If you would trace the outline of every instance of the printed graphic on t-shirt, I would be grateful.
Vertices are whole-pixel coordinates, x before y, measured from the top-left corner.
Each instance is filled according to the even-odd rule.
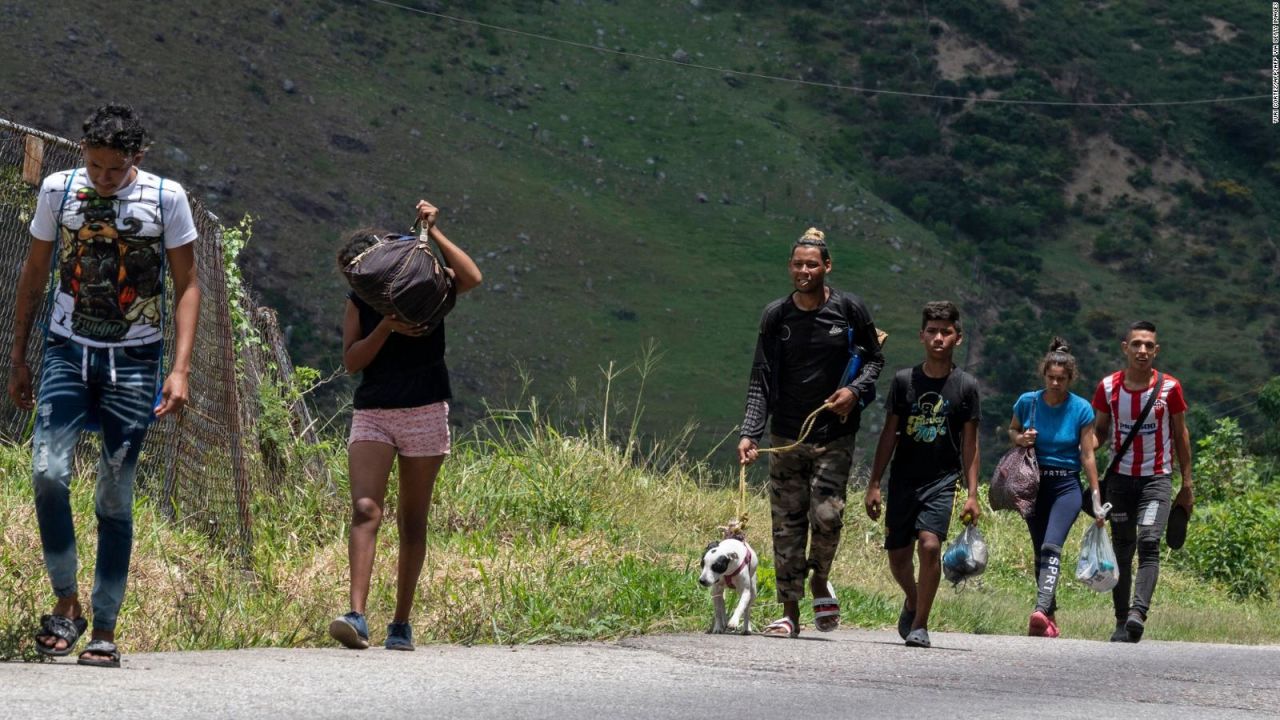
[[[146,223],[136,217],[118,217],[116,197],[101,197],[91,186],[76,191],[64,215],[78,214],[83,219],[78,228],[60,225],[59,272],[59,291],[71,301],[61,299],[54,311],[54,325],[68,327],[77,336],[105,342],[117,342],[125,339],[133,325],[149,326],[158,340],[160,331],[163,282],[163,240],[158,222]],[[144,228],[156,231],[156,235],[143,235]]]
[[[906,432],[915,441],[921,443],[931,443],[948,435],[947,418],[950,413],[950,404],[939,392],[928,392],[919,397],[907,416]]]

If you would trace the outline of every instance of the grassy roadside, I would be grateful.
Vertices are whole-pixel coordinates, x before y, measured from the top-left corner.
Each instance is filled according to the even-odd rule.
[[[693,580],[699,550],[734,513],[735,497],[727,470],[684,460],[675,449],[638,460],[593,435],[564,435],[534,412],[503,414],[490,421],[488,438],[461,441],[445,467],[432,516],[429,553],[412,622],[420,642],[519,643],[604,639],[644,633],[701,630],[709,620],[710,602]],[[212,545],[198,533],[166,522],[146,499],[137,500],[134,562],[119,634],[126,652],[266,646],[324,646],[327,620],[346,609],[345,475],[342,456],[329,458],[341,483],[336,498],[316,488],[293,488],[277,498],[258,497],[255,507],[255,550],[248,562]],[[50,601],[30,496],[28,454],[23,448],[0,446],[0,590],[0,658],[33,658],[29,635]],[[990,568],[981,582],[958,591],[943,587],[932,628],[977,633],[1021,634],[1033,597],[1029,544],[1021,520],[1002,513],[985,515],[981,525],[991,546]],[[1242,601],[1184,571],[1165,566],[1148,630],[1151,639],[1241,643],[1280,643],[1280,603]],[[895,621],[900,601],[880,551],[881,530],[862,515],[856,490],[834,576],[846,625],[887,628]],[[1061,593],[1059,618],[1066,637],[1105,639],[1111,628],[1110,599],[1067,581]],[[393,606],[396,529],[390,517],[381,534],[370,608],[375,642]],[[767,501],[757,490],[749,499],[750,539],[760,554],[763,592],[754,617],[760,622],[775,616]],[[81,588],[91,586],[93,548],[92,477],[80,477],[73,490],[73,508],[80,521]],[[1076,555],[1082,523],[1065,549],[1068,559]],[[397,497],[391,492],[387,507],[393,516]]]

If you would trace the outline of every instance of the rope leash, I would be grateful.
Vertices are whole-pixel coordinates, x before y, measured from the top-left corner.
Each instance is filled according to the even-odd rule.
[[[788,445],[778,447],[758,448],[757,452],[761,454],[768,453],[775,453],[779,454],[791,451],[804,443],[814,426],[820,413],[835,406],[831,403],[825,403],[810,414],[802,424],[798,439]],[[728,535],[745,531],[749,517],[746,511],[746,464],[740,464],[739,483],[739,492],[737,520],[726,529]]]

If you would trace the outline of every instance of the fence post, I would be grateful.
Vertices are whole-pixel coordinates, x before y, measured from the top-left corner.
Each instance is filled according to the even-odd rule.
[[[258,307],[254,312],[257,327],[264,342],[274,357],[277,369],[275,374],[277,381],[287,386],[293,383],[294,369],[284,339],[279,327],[277,313],[269,307]],[[291,416],[293,420],[294,437],[303,440],[308,446],[315,446],[319,441],[311,411],[303,397],[299,397],[290,407]],[[336,487],[322,459],[314,455],[306,461],[305,468],[308,475],[313,481],[321,481],[331,494],[336,492]]]
[[[42,180],[42,172],[44,152],[44,140],[34,135],[25,135],[24,142],[24,159],[22,173],[23,180],[32,185],[39,185]]]

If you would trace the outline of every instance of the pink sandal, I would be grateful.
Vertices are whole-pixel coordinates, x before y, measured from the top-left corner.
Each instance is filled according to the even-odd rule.
[[[761,634],[770,637],[776,637],[795,638],[799,636],[799,631],[789,618],[783,617],[774,621],[761,630]]]

